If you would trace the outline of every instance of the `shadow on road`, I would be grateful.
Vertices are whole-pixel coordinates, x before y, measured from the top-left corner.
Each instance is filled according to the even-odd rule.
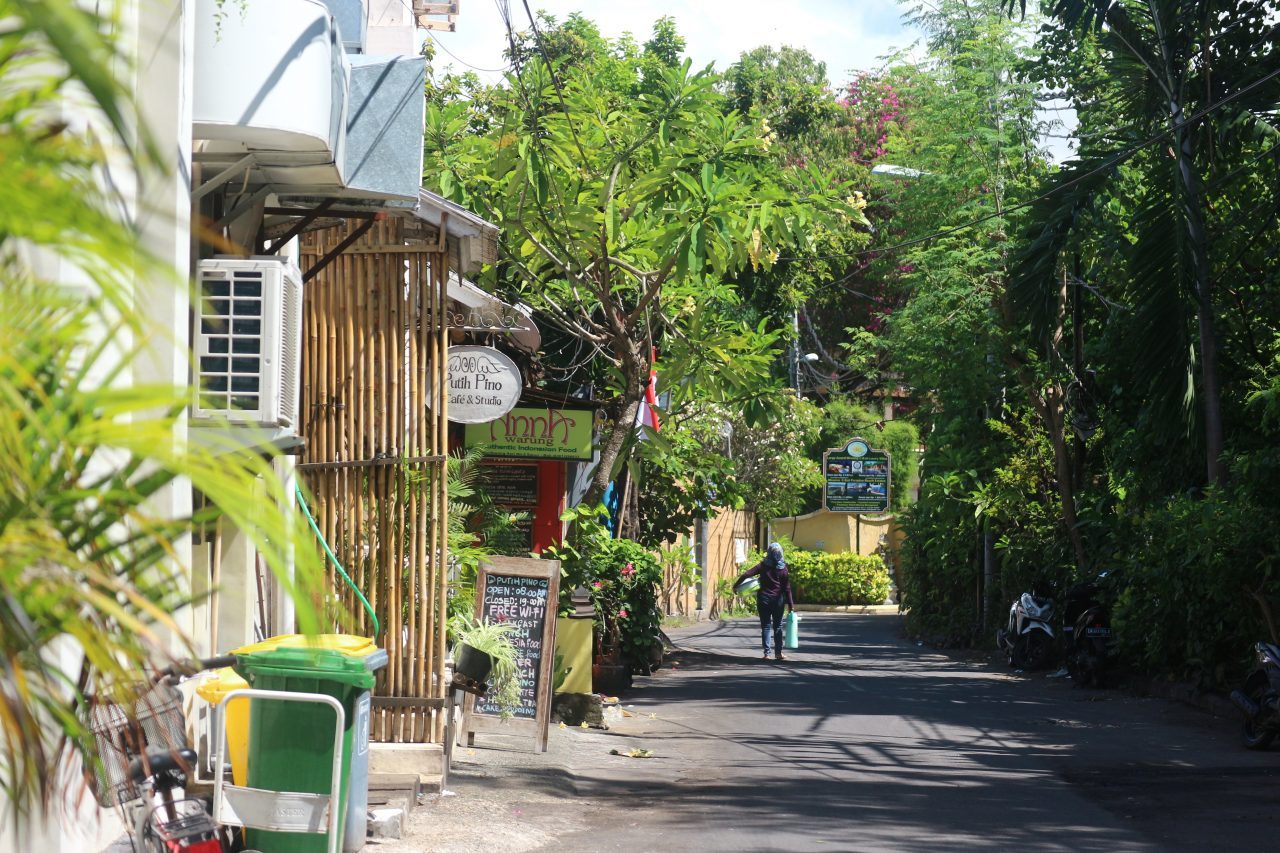
[[[801,648],[784,663],[758,661],[758,624],[753,620],[728,621],[679,633],[673,667],[641,681],[626,701],[662,717],[659,752],[674,764],[639,770],[624,784],[612,773],[580,775],[577,793],[631,809],[652,809],[671,827],[727,816],[733,837],[769,836],[784,825],[793,841],[785,850],[840,843],[844,829],[857,832],[846,849],[928,850],[1017,845],[1039,850],[1221,850],[1224,803],[1237,818],[1232,849],[1268,849],[1271,838],[1275,763],[1237,754],[1214,733],[1178,729],[1163,703],[1081,691],[1044,679],[1016,680],[980,661],[955,660],[900,639],[896,617],[869,617],[873,630],[852,629],[849,617],[805,615]],[[1249,813],[1253,822],[1243,828],[1238,820]]]

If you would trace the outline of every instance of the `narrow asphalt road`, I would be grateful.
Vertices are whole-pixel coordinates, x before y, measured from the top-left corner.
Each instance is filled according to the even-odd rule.
[[[751,620],[704,623],[673,633],[677,664],[641,680],[622,700],[630,715],[613,722],[608,732],[553,729],[552,752],[545,757],[485,748],[461,754],[452,785],[457,794],[416,815],[442,831],[422,838],[418,850],[662,851],[690,849],[711,851],[1020,849],[1054,851],[1259,851],[1280,849],[1280,755],[1243,751],[1231,722],[1164,700],[1075,688],[1067,681],[1009,673],[984,661],[941,654],[901,639],[899,619],[892,615],[805,614],[801,648],[781,663],[759,661],[757,625]],[[469,832],[473,847],[448,842],[449,815],[465,821],[470,809],[484,820]],[[635,747],[652,750],[648,760],[612,755]]]

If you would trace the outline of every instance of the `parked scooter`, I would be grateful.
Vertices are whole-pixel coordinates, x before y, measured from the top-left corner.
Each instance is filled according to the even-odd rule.
[[[1255,644],[1258,660],[1257,668],[1248,676],[1242,689],[1232,691],[1230,698],[1245,715],[1242,731],[1244,745],[1250,749],[1260,750],[1268,748],[1280,732],[1280,646],[1265,642]]]
[[[1109,610],[1101,597],[1109,573],[1103,572],[1096,579],[1079,583],[1067,590],[1063,597],[1063,635],[1065,666],[1073,681],[1084,686],[1102,686],[1111,667],[1113,642]]]
[[[1054,655],[1055,635],[1051,624],[1055,613],[1054,600],[1040,589],[1034,589],[1021,595],[1010,607],[1008,625],[997,631],[996,639],[999,646],[1008,653],[1010,666],[1030,670],[1043,669],[1051,663]]]

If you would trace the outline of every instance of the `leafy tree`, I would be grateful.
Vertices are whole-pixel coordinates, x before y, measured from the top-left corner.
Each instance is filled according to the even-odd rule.
[[[767,122],[770,129],[784,139],[796,141],[814,138],[834,121],[839,110],[830,93],[825,63],[818,61],[806,50],[785,46],[779,49],[763,46],[742,54],[738,61],[726,71],[724,86],[732,109],[744,114],[757,114]]]
[[[1222,154],[1254,148],[1267,157],[1277,131],[1276,111],[1280,103],[1280,56],[1264,3],[1197,0],[1064,0],[1049,8],[1054,24],[1046,64],[1053,78],[1080,68],[1082,57],[1096,62],[1090,96],[1105,98],[1106,110],[1124,123],[1082,150],[1080,159],[1047,185],[1051,195],[1037,210],[1034,242],[1021,261],[1015,297],[1042,333],[1051,326],[1056,290],[1054,270],[1075,236],[1075,224],[1109,182],[1121,180],[1124,163],[1156,141],[1167,157],[1155,157],[1143,163],[1143,188],[1131,226],[1138,239],[1125,267],[1134,302],[1150,322],[1135,374],[1145,380],[1141,390],[1162,403],[1199,401],[1208,483],[1222,483],[1225,472],[1220,339],[1213,235],[1210,230],[1210,186],[1225,188],[1235,176],[1221,170]],[[1097,86],[1097,70],[1107,73],[1108,86]],[[1178,317],[1194,316],[1194,334]],[[1199,384],[1186,381],[1198,372]]]
[[[769,265],[783,248],[807,245],[814,222],[851,227],[866,223],[860,211],[844,203],[841,188],[816,169],[777,172],[767,157],[761,128],[735,112],[724,113],[713,72],[691,70],[690,63],[664,68],[652,91],[626,96],[602,86],[591,63],[546,64],[540,56],[530,59],[496,96],[494,130],[480,138],[469,132],[465,104],[429,109],[427,123],[428,173],[446,196],[477,209],[507,230],[498,276],[541,315],[589,348],[611,418],[601,443],[601,461],[584,501],[595,503],[633,447],[636,418],[657,347],[675,404],[691,399],[741,405],[753,420],[763,415],[758,392],[768,384],[774,333],[731,317],[729,310],[739,301],[731,277],[749,264]]]

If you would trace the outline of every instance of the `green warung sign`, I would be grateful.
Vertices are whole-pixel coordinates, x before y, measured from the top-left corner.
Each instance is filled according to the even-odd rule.
[[[466,447],[485,446],[487,456],[572,460],[584,461],[592,459],[592,446],[594,413],[589,410],[517,407],[498,419],[481,424],[467,424],[465,430],[465,443]]]

